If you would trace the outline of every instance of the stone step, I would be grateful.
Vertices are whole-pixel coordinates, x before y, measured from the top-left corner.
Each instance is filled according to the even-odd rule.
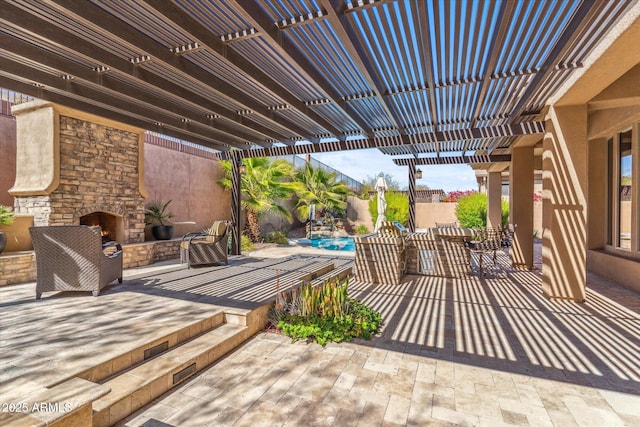
[[[238,346],[249,337],[250,331],[247,326],[235,324],[223,324],[195,338],[154,357],[137,366],[107,380],[103,385],[110,388],[112,392],[93,402],[93,427],[99,427],[112,425],[141,408],[176,385],[180,383],[211,364]]]
[[[70,374],[68,378],[61,379],[54,384],[49,384],[49,386],[61,383],[66,380],[72,377],[79,377],[94,382],[101,382],[110,377],[118,374],[153,357],[158,354],[170,349],[181,344],[206,331],[208,331],[224,323],[225,321],[225,314],[221,309],[210,316],[196,321],[170,333],[165,333],[141,344],[123,353],[103,361],[81,372]]]
[[[0,412],[0,426],[46,426],[63,427],[92,425],[92,402],[109,393],[109,388],[104,385],[96,384],[80,378],[74,378],[51,388],[40,387],[14,402],[12,407],[3,408]]]

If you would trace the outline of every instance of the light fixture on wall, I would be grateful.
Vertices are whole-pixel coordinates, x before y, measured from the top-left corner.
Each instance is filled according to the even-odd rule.
[[[246,172],[246,164],[245,166],[244,162],[240,161],[239,166],[239,170],[240,174],[245,174]]]
[[[418,179],[422,179],[423,175],[422,171],[419,169],[417,169],[415,174],[415,178]]]

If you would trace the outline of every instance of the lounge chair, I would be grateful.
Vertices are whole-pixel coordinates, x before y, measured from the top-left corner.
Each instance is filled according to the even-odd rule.
[[[115,280],[122,284],[123,260],[122,246],[116,242],[102,243],[102,231],[100,227],[81,226],[52,226],[30,227],[30,232],[35,252],[37,271],[36,299],[40,299],[43,292],[56,291],[92,291],[94,296],[98,296],[101,289]]]
[[[200,232],[186,234],[183,238],[180,247],[181,263],[187,263],[188,268],[195,265],[228,264],[228,237],[230,229],[230,221],[215,221],[211,227]]]

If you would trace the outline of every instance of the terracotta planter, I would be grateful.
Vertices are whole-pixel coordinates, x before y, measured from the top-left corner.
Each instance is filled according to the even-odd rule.
[[[156,225],[152,227],[152,234],[156,240],[170,240],[173,235],[173,225]]]

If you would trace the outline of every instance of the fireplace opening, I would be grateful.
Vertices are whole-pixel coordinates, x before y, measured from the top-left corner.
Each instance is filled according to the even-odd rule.
[[[111,241],[121,241],[120,231],[122,227],[121,224],[121,217],[104,212],[94,212],[80,217],[80,225],[95,226],[100,226],[102,230],[102,242],[105,243]]]

